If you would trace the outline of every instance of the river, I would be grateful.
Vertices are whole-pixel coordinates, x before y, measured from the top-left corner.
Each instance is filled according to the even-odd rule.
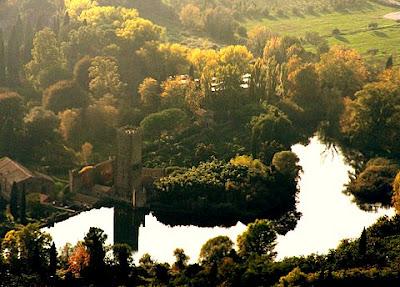
[[[381,209],[376,212],[366,212],[361,210],[353,203],[350,198],[342,193],[344,186],[349,180],[348,172],[352,169],[345,163],[341,152],[333,149],[328,149],[315,136],[307,146],[297,144],[291,148],[298,156],[303,170],[299,184],[298,210],[303,214],[295,229],[284,236],[279,236],[276,248],[279,260],[287,256],[306,255],[313,253],[326,253],[330,248],[335,248],[342,239],[358,237],[364,227],[370,226],[381,216],[394,214],[393,210]],[[210,228],[191,226],[182,226],[170,227],[159,222],[152,214],[135,216],[136,224],[131,221],[125,221],[115,214],[113,208],[102,208],[89,211],[68,219],[44,230],[50,233],[57,247],[62,247],[68,242],[74,244],[85,236],[90,227],[97,227],[103,229],[108,236],[107,243],[111,244],[116,241],[127,240],[139,248],[134,257],[136,263],[144,253],[148,253],[159,262],[174,262],[173,252],[174,248],[183,248],[190,258],[190,262],[196,262],[202,245],[209,239],[221,235],[227,235],[235,242],[238,235],[242,233],[246,227],[240,222],[229,228],[218,227]]]

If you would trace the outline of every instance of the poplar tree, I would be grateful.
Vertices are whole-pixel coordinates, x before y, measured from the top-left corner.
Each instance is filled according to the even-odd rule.
[[[22,22],[19,16],[17,22],[13,27],[8,41],[7,48],[7,78],[9,86],[14,87],[19,84],[19,76],[21,63],[20,62],[20,49],[23,36],[22,26]]]
[[[5,53],[4,38],[2,29],[0,29],[0,86],[5,86],[6,84],[6,73],[5,75],[6,68],[5,57]]]
[[[10,209],[11,215],[15,218],[13,219],[17,219],[18,215],[18,188],[15,182],[14,182],[11,189],[10,200]]]
[[[392,55],[387,59],[386,66],[385,68],[388,69],[392,69],[394,63],[393,60],[393,55]]]
[[[26,223],[26,188],[24,183],[22,190],[20,194],[19,207],[19,217],[21,225]]]
[[[50,276],[55,276],[56,274],[57,266],[58,262],[57,257],[57,252],[56,247],[54,243],[55,242],[53,242],[50,248],[49,253],[49,268]]]

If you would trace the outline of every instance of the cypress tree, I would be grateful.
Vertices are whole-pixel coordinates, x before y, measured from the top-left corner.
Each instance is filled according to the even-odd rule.
[[[68,13],[69,12],[66,12],[62,20],[61,19],[60,28],[58,34],[58,39],[61,41],[67,41],[68,39],[68,33],[70,29],[70,17]]]
[[[18,188],[15,182],[14,182],[11,189],[10,200],[10,209],[11,215],[15,218],[13,219],[17,219],[18,215]]]
[[[22,23],[19,16],[17,22],[13,27],[7,44],[7,80],[9,86],[14,87],[19,84],[20,64],[21,66],[20,59],[20,51],[22,39],[23,38]]]
[[[25,26],[24,32],[23,47],[23,62],[24,64],[29,62],[31,59],[32,58],[31,53],[33,46],[33,41],[34,33],[32,25],[30,22],[27,22]]]
[[[57,252],[56,247],[54,243],[55,242],[53,242],[49,251],[49,268],[50,276],[54,276],[53,277],[56,275],[57,265]]]
[[[21,224],[25,224],[26,222],[26,189],[25,184],[24,184],[21,192],[19,208],[20,222]]]
[[[193,81],[194,77],[194,65],[191,65],[189,71],[188,76],[189,74],[189,76]]]
[[[5,56],[5,52],[4,39],[3,32],[0,28],[0,86],[5,86],[6,84],[6,73],[5,75],[6,69]]]
[[[391,69],[393,66],[393,55],[391,55],[387,60],[386,65],[386,69]]]
[[[367,250],[367,233],[365,227],[364,228],[361,235],[359,239],[358,246],[358,250],[360,259],[364,260]]]
[[[66,12],[64,16],[63,22],[63,26],[65,27],[69,25],[70,23],[70,17],[68,12]]]

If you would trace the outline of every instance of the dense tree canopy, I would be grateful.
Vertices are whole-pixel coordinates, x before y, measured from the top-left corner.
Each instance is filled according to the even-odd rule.
[[[346,192],[355,196],[355,200],[359,206],[365,209],[370,209],[376,205],[390,206],[393,192],[392,185],[395,177],[399,169],[399,165],[395,162],[384,158],[375,158],[368,161],[365,168],[354,178],[352,180],[348,186]]]
[[[396,84],[386,81],[382,81],[375,83],[369,84],[356,94],[354,100],[349,100],[346,104],[346,109],[341,121],[342,131],[351,143],[362,151],[367,154],[376,153],[382,155],[390,154],[397,157],[400,152],[396,143],[399,141],[398,128],[399,105],[400,98],[398,86]]]
[[[152,205],[157,214],[159,213],[168,222],[186,222],[190,217],[197,222],[208,225],[212,222],[224,223],[235,222],[234,218],[241,218],[244,222],[252,221],[256,217],[278,219],[291,212],[295,209],[297,189],[296,185],[298,173],[298,168],[296,164],[290,166],[293,170],[284,175],[266,166],[258,160],[254,160],[250,157],[243,156],[234,158],[228,163],[216,160],[209,162],[203,163],[186,171],[176,173],[160,180],[157,186],[158,194]],[[187,214],[186,218],[172,217],[168,214],[163,214],[166,206],[174,207],[176,213]],[[204,223],[196,214],[201,210],[207,210],[208,218]],[[223,207],[224,213],[219,212]]]

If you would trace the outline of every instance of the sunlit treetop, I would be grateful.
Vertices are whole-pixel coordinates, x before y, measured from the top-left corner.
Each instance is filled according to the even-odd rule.
[[[197,48],[198,49],[193,49],[189,54],[188,56],[189,60],[200,74],[202,73],[204,68],[208,65],[213,65],[209,63],[213,63],[216,64],[218,59],[218,55],[216,51],[211,49],[205,50]]]
[[[240,155],[242,156],[237,156],[229,161],[229,162],[235,166],[245,166],[252,170],[262,172],[260,173],[265,173],[267,168],[266,167],[259,159],[254,159],[250,156],[246,155]]]
[[[97,1],[91,0],[65,0],[65,4],[66,10],[68,13],[70,17],[75,18],[75,19],[79,17],[82,12],[83,11],[89,9],[98,5]]]
[[[238,45],[231,45],[233,46],[228,46],[224,48],[219,51],[219,59],[221,63],[226,65],[229,64],[236,65],[241,71],[245,72],[249,70],[249,66],[250,62],[253,58],[253,56],[249,50],[244,46]]]
[[[130,9],[122,7],[104,6],[95,6],[88,9],[82,11],[78,19],[82,22],[86,21],[87,24],[97,26],[104,25],[114,27],[119,27],[126,21],[136,19],[139,15],[136,9]]]
[[[116,33],[117,36],[124,39],[142,42],[154,40],[158,40],[163,33],[163,28],[159,26],[155,25],[150,21],[142,18],[138,18],[134,19],[130,19],[126,21],[122,24],[120,28],[117,28]]]

